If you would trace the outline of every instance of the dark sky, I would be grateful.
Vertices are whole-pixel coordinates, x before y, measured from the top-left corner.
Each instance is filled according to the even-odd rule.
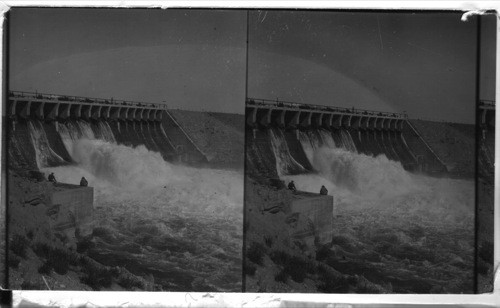
[[[476,84],[476,40],[477,22],[475,18],[467,22],[460,21],[461,13],[408,13],[297,11],[253,11],[249,18],[249,76],[248,97],[278,99],[306,103],[402,112],[406,111],[410,117],[468,123],[474,123]],[[481,98],[494,100],[495,46],[495,18],[491,16],[490,21],[483,26],[485,47],[483,56],[486,60]]]
[[[10,18],[9,81],[11,90],[29,91],[98,97],[112,97],[119,99],[159,102],[165,101],[170,107],[199,110],[207,110],[244,113],[246,66],[246,11],[130,9],[30,9],[20,8],[11,10]]]
[[[252,10],[249,19],[248,97],[279,99],[299,102],[402,112],[406,111],[412,117],[470,123],[474,121],[476,66],[476,19],[466,22],[460,21],[461,13],[413,13],[309,11],[260,11]],[[246,73],[246,43],[247,23],[245,11],[131,9],[35,9],[20,8],[12,10],[10,16],[9,75],[10,89],[15,90],[157,102],[165,101],[170,107],[243,113],[244,108]],[[483,23],[481,98],[493,100],[495,80],[495,17]]]

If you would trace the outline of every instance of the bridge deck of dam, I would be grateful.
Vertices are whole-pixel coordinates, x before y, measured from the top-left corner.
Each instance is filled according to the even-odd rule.
[[[91,104],[97,105],[126,106],[130,106],[143,107],[163,109],[164,105],[157,104],[151,103],[127,100],[123,100],[111,98],[110,99],[104,98],[83,97],[79,96],[73,96],[54,94],[37,93],[20,91],[9,91],[9,99],[20,100],[28,100],[42,102],[42,101],[53,102],[78,103]]]
[[[161,121],[164,110],[167,110],[166,105],[131,101],[108,99],[71,96],[50,94],[43,94],[27,92],[10,91],[8,100],[7,115],[15,120],[19,118],[23,119],[34,118],[42,120],[64,120],[71,118],[100,119],[147,121]]]
[[[345,108],[329,106],[302,104],[279,101],[274,101],[250,98],[246,102],[246,115],[247,119],[246,124],[251,127],[266,127],[275,125],[279,127],[294,128],[300,127],[304,128],[313,127],[339,128],[341,127],[358,129],[395,130],[402,130],[404,123],[408,117],[405,113],[401,113],[367,110],[352,108]]]
[[[404,113],[388,112],[364,109],[329,106],[313,104],[305,104],[283,101],[275,101],[260,99],[249,98],[246,102],[247,107],[275,108],[282,110],[288,110],[293,111],[298,110],[320,112],[330,112],[348,114],[353,115],[376,116],[380,117],[399,118],[407,118],[407,115]]]

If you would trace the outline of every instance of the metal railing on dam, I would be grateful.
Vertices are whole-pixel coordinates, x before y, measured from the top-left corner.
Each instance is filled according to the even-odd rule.
[[[144,121],[161,121],[163,116],[163,111],[167,109],[165,105],[132,101],[85,97],[62,95],[15,91],[10,91],[8,98],[7,113],[8,117],[16,119],[21,118],[25,119],[34,118],[41,120],[61,120],[72,118],[119,120]]]
[[[266,127],[274,125],[283,128],[299,128],[314,127],[337,128],[343,127],[348,128],[376,130],[401,130],[408,117],[405,113],[396,113],[350,108],[345,108],[329,106],[304,104],[282,101],[275,101],[260,99],[249,98],[246,102],[246,122],[249,127]]]

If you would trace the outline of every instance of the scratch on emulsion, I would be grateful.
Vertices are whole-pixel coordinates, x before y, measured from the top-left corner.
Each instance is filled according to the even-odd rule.
[[[381,47],[381,50],[385,49],[383,47],[383,42],[381,33],[381,29],[378,15],[377,18],[377,20],[378,30]]]

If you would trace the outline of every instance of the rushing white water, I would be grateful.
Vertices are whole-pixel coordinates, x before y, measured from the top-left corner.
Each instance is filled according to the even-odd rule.
[[[335,148],[336,146],[335,142],[332,135],[330,131],[321,129],[319,130],[318,131],[321,139],[322,145],[323,145],[328,148]]]
[[[110,126],[109,126],[108,122],[104,121],[99,121],[98,124],[99,129],[101,133],[101,138],[108,142],[116,142],[116,141]]]
[[[235,171],[203,169],[174,165],[164,161],[160,153],[150,151],[141,145],[134,148],[116,144],[110,128],[105,123],[99,124],[95,135],[90,125],[85,122],[69,122],[59,127],[59,133],[67,149],[76,165],[43,168],[47,172],[54,172],[59,182],[78,184],[83,175],[88,181],[90,186],[94,188],[94,212],[97,246],[91,253],[94,258],[107,265],[121,265],[138,275],[148,275],[167,290],[196,290],[241,291],[241,257],[242,235],[243,174]]]
[[[293,180],[298,190],[319,192],[321,185],[325,185],[330,194],[334,196],[335,209],[334,218],[334,245],[332,249],[337,254],[347,256],[349,261],[336,269],[349,274],[361,274],[371,281],[385,286],[390,281],[395,292],[472,292],[474,253],[474,182],[469,180],[442,179],[412,174],[406,171],[399,162],[392,161],[381,155],[375,157],[355,153],[339,148],[320,147],[313,152],[311,164],[318,173],[280,177],[287,181]]]
[[[35,149],[37,166],[40,168],[48,167],[49,165],[64,164],[65,160],[60,156],[51,148],[44,129],[41,123],[37,121],[29,121],[28,126],[30,137]]]
[[[289,149],[285,138],[282,131],[278,129],[271,129],[270,131],[271,143],[273,148],[273,152],[276,157],[276,169],[279,175],[283,174],[287,174],[287,170],[296,170],[305,171],[306,169],[300,163],[295,160],[291,154]]]
[[[326,130],[299,132],[299,142],[315,173],[288,175],[281,171],[279,177],[287,182],[293,180],[298,190],[318,193],[323,184],[334,198],[334,232],[332,252],[337,256],[343,256],[345,261],[338,263],[332,261],[335,268],[343,273],[362,275],[388,292],[447,293],[472,292],[474,253],[474,182],[470,180],[435,178],[410,173],[404,169],[401,162],[388,159],[384,154],[373,156],[358,153],[349,131],[341,130],[337,140]],[[378,145],[381,151],[408,156],[412,153],[402,153],[408,148],[404,140],[386,140],[387,146],[376,136],[368,136],[367,150]],[[285,142],[283,136],[273,132],[273,147],[278,166],[289,164],[290,154],[288,150],[274,145]],[[395,152],[395,142],[399,152]]]
[[[162,202],[168,203],[179,211],[196,212],[214,215],[238,214],[242,193],[242,184],[238,185],[238,179],[233,178],[234,172],[206,169],[200,169],[174,165],[164,161],[159,153],[150,151],[143,146],[133,148],[100,140],[79,139],[73,146],[72,158],[78,166],[66,166],[50,168],[53,172],[57,171],[59,181],[77,184],[80,179],[80,174],[85,176],[96,190],[96,200],[118,201],[139,200],[146,200],[151,198],[150,191],[167,190],[174,194]]]
[[[345,149],[354,153],[358,152],[357,151],[356,147],[349,132],[345,130],[341,129],[343,130],[340,130],[342,141],[345,148]]]
[[[96,127],[97,135],[91,127],[91,124],[85,121],[69,121],[71,122],[61,123],[58,126],[59,134],[68,152],[72,157],[73,153],[73,147],[76,142],[81,139],[94,140],[98,139],[112,143],[116,142],[115,138],[111,129],[108,123],[103,121],[98,121]]]
[[[318,141],[314,136],[310,136],[305,132],[299,131],[299,140],[302,146],[302,148],[308,159],[311,161],[313,157],[315,149],[319,146],[319,142]]]

